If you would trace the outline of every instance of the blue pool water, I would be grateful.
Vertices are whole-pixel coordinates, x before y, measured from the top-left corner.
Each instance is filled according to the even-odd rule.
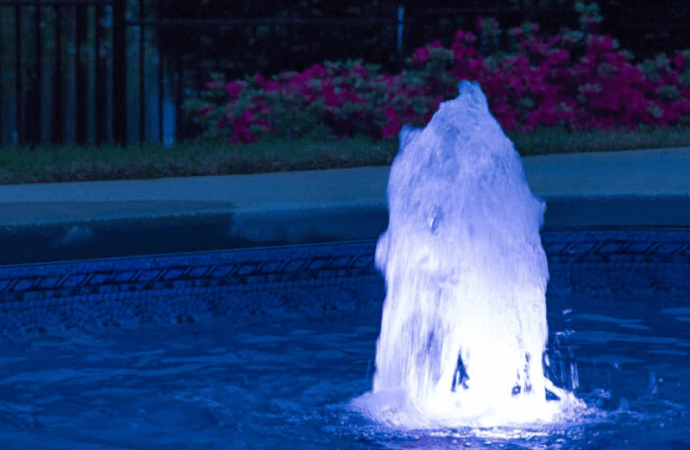
[[[537,424],[516,429],[448,429],[400,432],[372,422],[350,407],[351,400],[371,389],[377,338],[382,324],[380,303],[354,312],[324,312],[315,316],[267,314],[250,319],[213,319],[200,324],[154,325],[132,330],[111,327],[99,330],[47,332],[0,343],[0,449],[232,449],[236,448],[339,449],[473,448],[506,449],[609,449],[690,449],[690,303],[686,298],[610,296],[548,296],[551,367],[557,372],[574,359],[578,370],[578,396],[588,404],[589,411],[568,421],[544,426]]]

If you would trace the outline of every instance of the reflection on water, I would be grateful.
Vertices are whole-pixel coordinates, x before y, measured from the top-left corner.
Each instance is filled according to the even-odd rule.
[[[680,449],[690,446],[690,358],[690,333],[687,329],[688,314],[668,309],[684,307],[682,301],[668,298],[622,299],[548,297],[550,342],[556,343],[555,333],[564,333],[558,348],[549,348],[552,368],[560,364],[559,358],[575,358],[579,371],[579,395],[590,408],[590,413],[570,422],[524,428],[449,429],[394,431],[373,422],[349,408],[349,401],[372,388],[372,366],[381,317],[380,306],[358,313],[331,313],[319,320],[269,316],[255,322],[238,323],[228,319],[199,324],[155,327],[133,331],[112,329],[30,337],[0,346],[0,449],[205,448],[384,449],[424,448],[569,449],[579,448]],[[642,325],[645,329],[630,329],[629,324]]]

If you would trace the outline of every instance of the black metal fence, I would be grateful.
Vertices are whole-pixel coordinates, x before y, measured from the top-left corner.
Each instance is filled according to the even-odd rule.
[[[196,30],[220,27],[227,29],[268,27],[275,34],[277,27],[289,30],[287,36],[300,30],[328,29],[336,27],[388,29],[394,40],[390,43],[391,59],[383,69],[400,70],[406,53],[434,39],[441,39],[447,46],[456,28],[472,29],[477,16],[498,17],[502,27],[519,25],[525,20],[537,21],[556,32],[561,25],[578,26],[572,3],[554,8],[517,8],[508,10],[492,8],[420,8],[406,12],[401,6],[391,17],[307,20],[293,19],[169,19],[158,17],[157,0],[0,0],[0,145],[20,144],[25,145],[74,143],[78,145],[100,145],[105,142],[119,143],[168,142],[189,135],[181,105],[185,98],[196,95],[203,86],[211,71],[223,71],[221,60],[231,60],[234,56],[218,52],[210,65],[200,60],[199,54],[191,55],[191,63],[168,58],[157,49],[159,30]],[[287,54],[279,61],[292,68],[304,67],[323,60],[293,59]],[[254,69],[250,64],[225,71],[232,76]],[[366,56],[367,48],[361,48],[352,57]],[[639,24],[649,29],[649,24]]]
[[[126,96],[122,84],[112,82],[119,79],[118,66],[106,58],[98,57],[107,41],[121,60],[122,26],[114,23],[109,36],[105,36],[104,27],[99,23],[105,8],[110,8],[116,18],[120,2],[104,0],[20,0],[0,2],[0,143],[30,144],[75,142],[81,145],[86,144],[90,134],[95,145],[118,136],[120,132],[118,120],[122,113],[116,99]],[[88,58],[90,52],[84,47],[88,40],[91,44],[94,58]],[[5,48],[11,43],[13,47],[10,52]]]

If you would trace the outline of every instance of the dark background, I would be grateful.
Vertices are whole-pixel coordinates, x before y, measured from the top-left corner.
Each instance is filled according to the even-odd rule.
[[[224,73],[226,80],[240,79],[258,72],[267,77],[286,71],[300,71],[327,60],[359,59],[381,65],[381,72],[398,73],[413,50],[438,39],[448,48],[458,28],[474,32],[477,17],[496,17],[503,31],[529,21],[540,24],[540,35],[554,35],[563,26],[579,31],[581,25],[572,0],[468,0],[464,1],[358,0],[337,1],[319,0],[131,0],[43,0],[25,3],[21,0],[0,0],[0,145],[61,143],[96,144],[113,140],[119,143],[160,142],[173,135],[175,140],[194,137],[200,130],[180,107],[186,99],[198,97],[213,72]],[[686,0],[602,0],[598,2],[603,19],[598,32],[618,38],[622,49],[633,51],[635,63],[663,52],[669,55],[690,47],[690,2]],[[402,45],[398,46],[398,7],[404,6]],[[505,51],[508,38],[504,32],[499,41]]]
[[[185,0],[158,0],[157,17],[165,19],[271,19],[300,20],[349,19],[354,22],[350,26],[321,24],[290,26],[236,26],[206,25],[202,27],[160,26],[159,31],[161,49],[171,61],[194,63],[204,59],[215,60],[217,67],[235,78],[258,71],[270,76],[283,70],[302,70],[313,64],[328,60],[358,58],[383,65],[383,69],[391,72],[399,69],[396,45],[397,25],[392,24],[359,25],[353,21],[370,18],[396,20],[398,6],[405,6],[405,19],[414,23],[405,24],[403,42],[405,57],[415,48],[437,39],[449,46],[457,28],[474,31],[476,16],[497,17],[502,29],[517,26],[527,20],[539,23],[543,33],[554,34],[562,25],[578,30],[580,26],[573,0],[532,1],[532,12],[518,11],[531,6],[525,0],[405,1],[378,0],[337,2],[325,0],[283,1],[265,0],[237,1],[217,0],[202,0],[196,3]],[[599,31],[618,38],[623,48],[630,50],[638,57],[650,57],[663,50],[670,52],[690,47],[690,3],[686,0],[665,0],[657,3],[643,0],[606,0],[598,2],[604,20]]]

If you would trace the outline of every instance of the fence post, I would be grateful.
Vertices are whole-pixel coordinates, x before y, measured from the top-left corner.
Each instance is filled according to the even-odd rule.
[[[403,54],[402,50],[403,34],[404,7],[404,6],[398,6],[398,15],[397,38],[397,49],[398,69],[401,70],[403,63]]]
[[[87,39],[87,14],[85,5],[76,5],[76,48],[75,67],[77,88],[76,95],[76,139],[79,146],[85,145],[87,141],[87,125],[90,120],[87,116],[87,66],[88,62],[83,60],[81,56],[82,46]]]
[[[36,38],[36,49],[35,58],[37,87],[34,92],[34,106],[33,117],[34,121],[33,128],[35,134],[33,142],[36,144],[42,143],[44,134],[42,101],[43,91],[43,68],[42,45],[43,42],[41,28],[41,22],[42,8],[38,4],[35,8],[34,27],[34,31]]]
[[[145,83],[146,68],[145,51],[145,27],[142,25],[139,26],[139,145],[143,146],[145,142],[145,129],[146,123],[145,98],[146,94]],[[143,22],[145,18],[144,0],[139,0],[139,21]]]
[[[21,9],[19,5],[15,5],[15,91],[16,105],[15,103],[16,113],[15,131],[16,133],[16,143],[22,146],[24,139],[24,133],[23,100],[22,96],[23,86],[22,67],[21,62],[22,58],[21,19]]]
[[[52,95],[51,106],[52,110],[51,123],[52,128],[51,133],[51,142],[60,145],[64,144],[64,134],[65,129],[64,124],[64,98],[63,91],[64,87],[63,66],[62,58],[63,54],[62,35],[63,35],[62,28],[64,15],[62,6],[56,6],[55,39],[55,69],[53,73],[52,88],[51,86]]]
[[[127,69],[126,65],[127,55],[126,28],[126,0],[113,0],[112,6],[113,8],[113,68],[112,72],[113,80],[113,136],[116,143],[123,146],[127,145]]]
[[[94,34],[95,68],[95,121],[95,146],[100,147],[106,135],[106,126],[107,114],[103,111],[105,101],[104,88],[105,84],[104,75],[104,63],[101,54],[101,21],[103,13],[103,5],[96,5],[95,14]]]

